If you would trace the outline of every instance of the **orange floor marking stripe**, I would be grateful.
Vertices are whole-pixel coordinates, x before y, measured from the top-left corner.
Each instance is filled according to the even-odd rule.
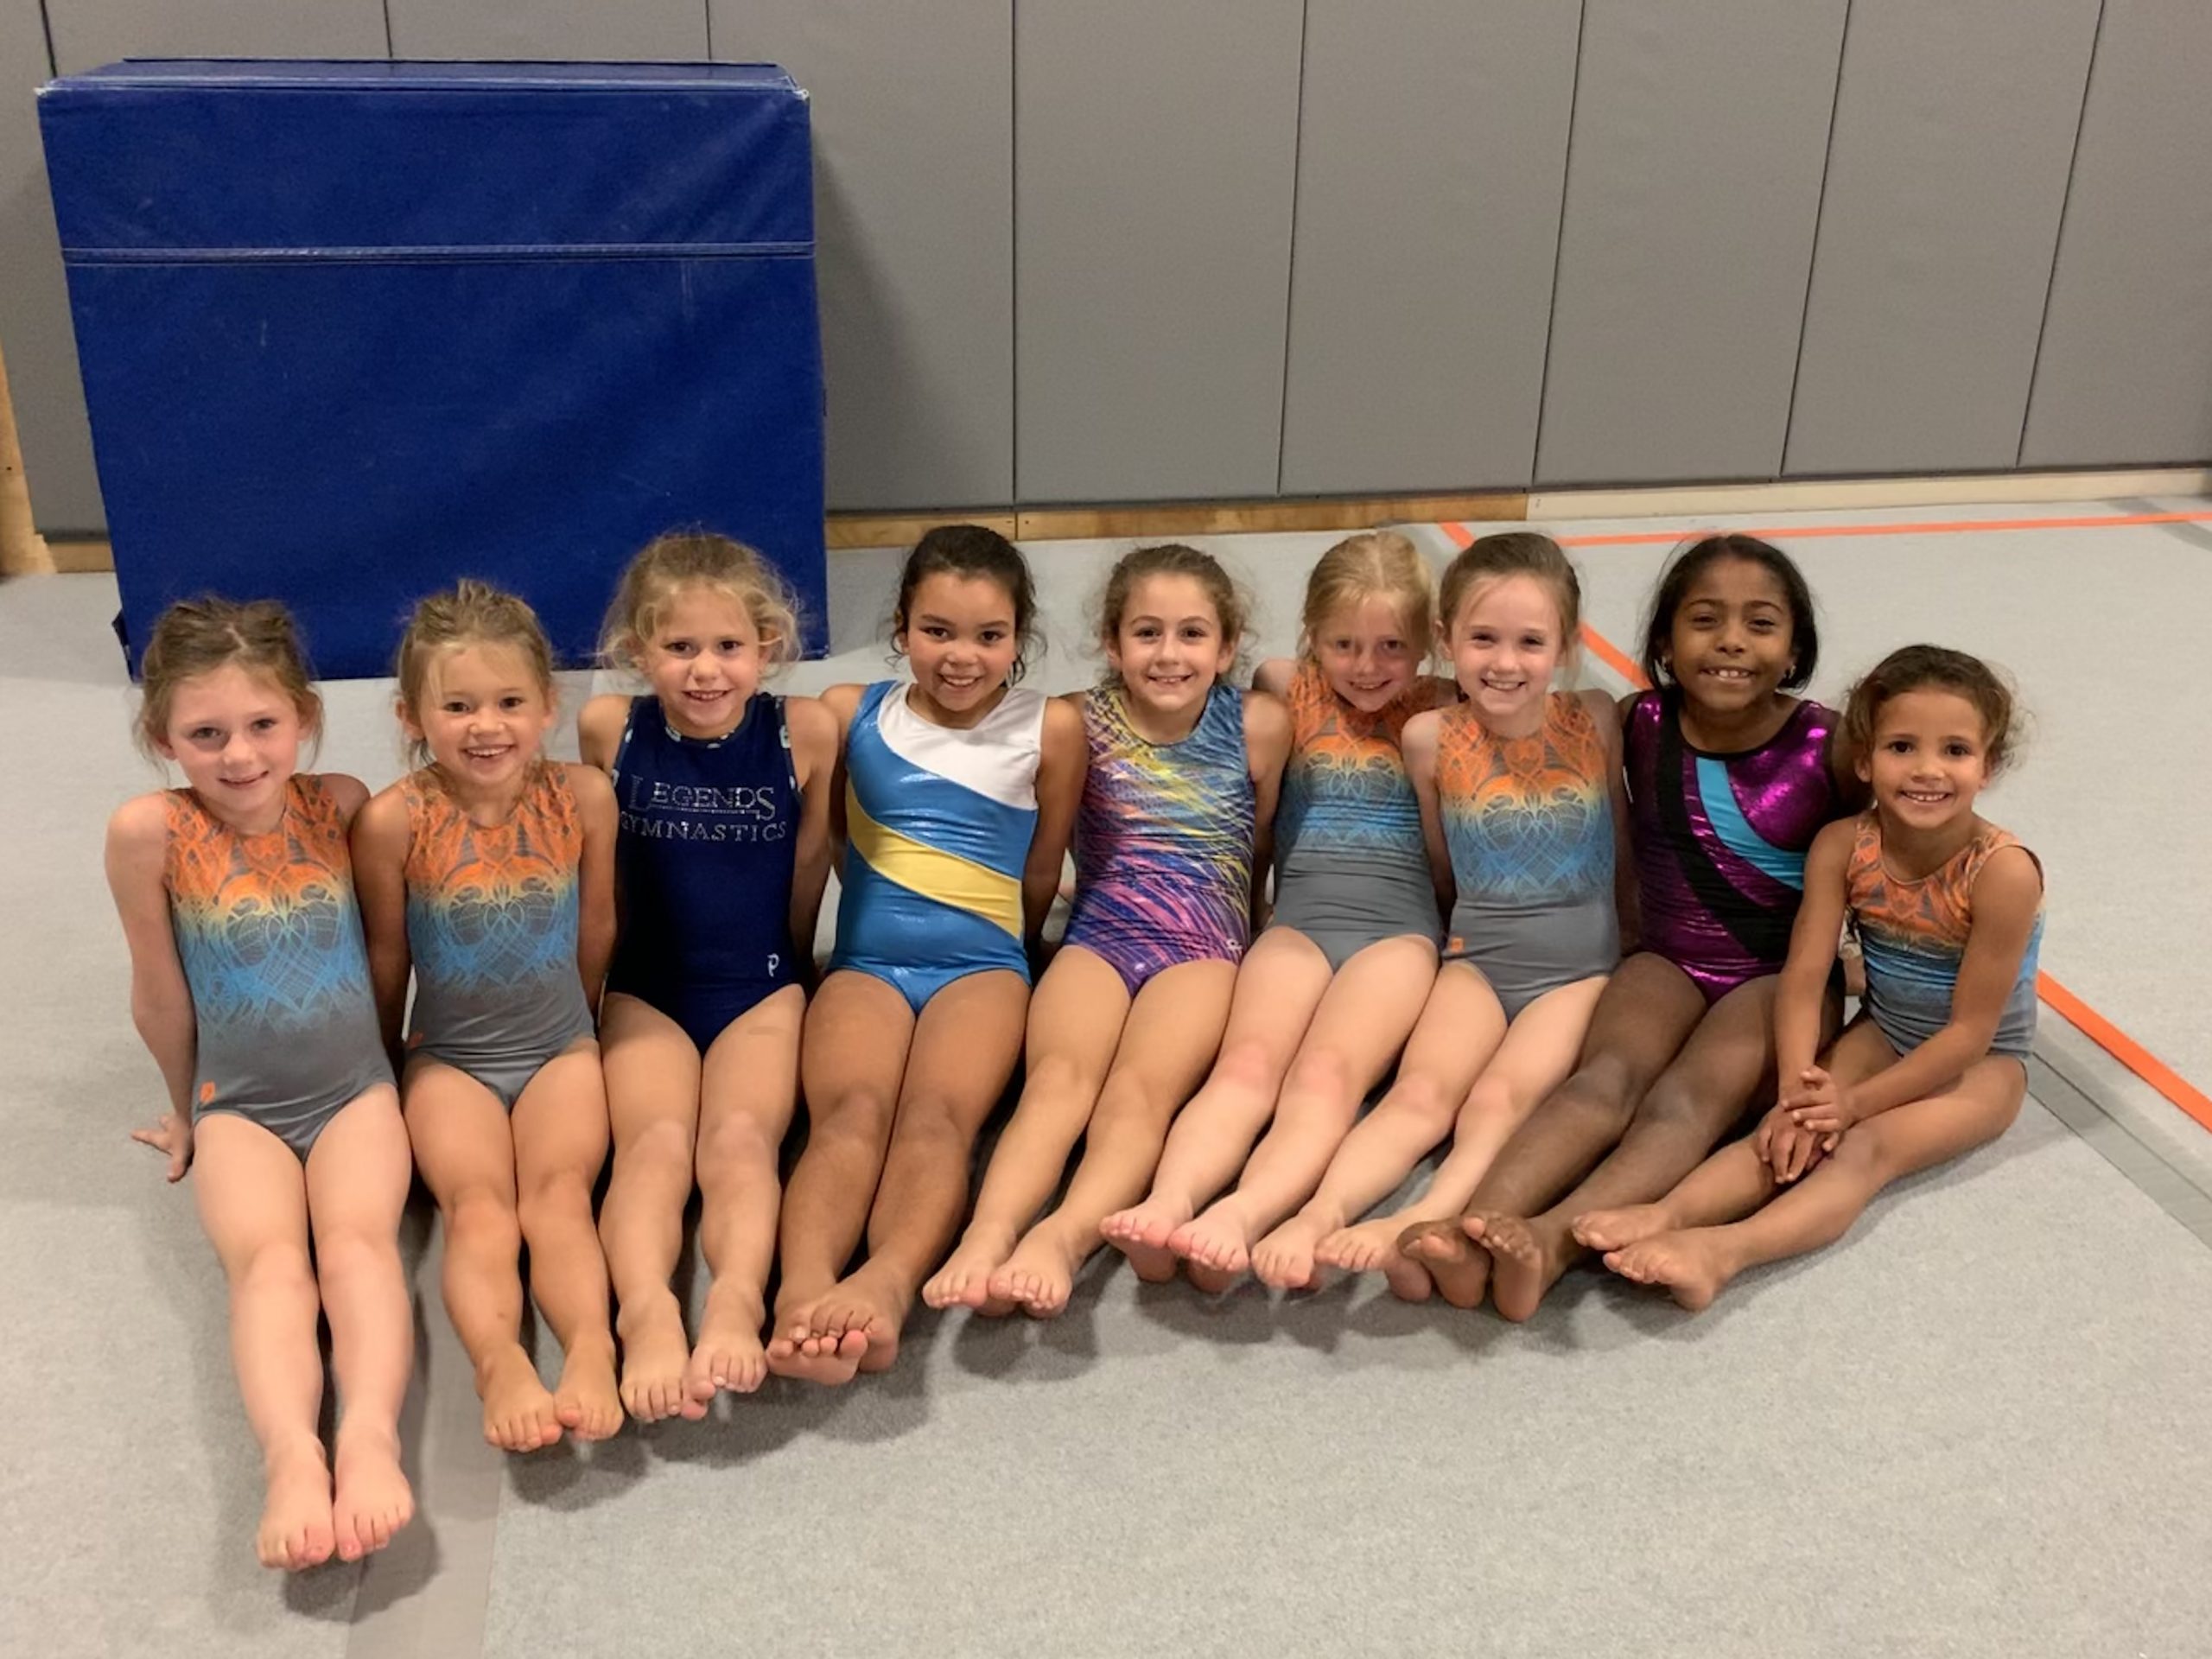
[[[2038,996],[2126,1068],[2200,1125],[2212,1131],[2212,1099],[2046,972],[2037,974]],[[2120,524],[2212,521],[2212,512],[2087,518],[1890,525],[1786,528],[1745,532],[1763,537],[1961,531],[2004,529],[2099,527]],[[1586,623],[1580,631],[1584,645],[1633,687],[1643,690],[1649,683],[1635,662]],[[1562,546],[1671,543],[1685,539],[1682,531],[1560,539]],[[1464,524],[1450,523],[1439,526],[1462,550],[1475,539]]]
[[[1732,531],[1767,539],[1918,534],[1970,533],[2018,531],[2089,529],[2165,524],[2212,522],[2212,512],[2199,512],[2041,518],[1859,524],[1783,525]],[[1557,538],[1563,548],[1673,543],[1698,532],[1679,531],[1563,536]]]

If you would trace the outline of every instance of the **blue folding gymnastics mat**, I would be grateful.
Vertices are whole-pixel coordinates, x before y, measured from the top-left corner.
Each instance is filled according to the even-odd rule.
[[[172,598],[204,591],[285,600],[297,613],[319,672],[338,677],[389,673],[403,618],[416,598],[470,575],[518,590],[537,607],[565,661],[588,658],[620,569],[643,543],[671,526],[699,526],[744,539],[767,553],[798,593],[817,650],[824,611],[822,375],[814,273],[809,105],[789,75],[772,66],[181,61],[126,62],[48,84],[38,105],[123,607],[118,625],[134,671],[155,617]]]

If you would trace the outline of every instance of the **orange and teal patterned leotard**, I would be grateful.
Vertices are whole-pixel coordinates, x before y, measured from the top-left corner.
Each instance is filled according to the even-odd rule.
[[[1989,857],[2002,849],[2021,845],[2014,836],[1993,825],[1984,827],[1954,856],[1925,877],[1910,881],[1891,874],[1884,863],[1879,817],[1871,808],[1859,816],[1846,878],[1849,920],[1860,945],[1866,969],[1865,1010],[1901,1057],[1910,1052],[1949,1024],[1956,982],[1973,925],[1973,889]],[[2031,1047],[2037,1013],[2036,982],[2044,920],[2039,910],[1989,1052],[2024,1058]]]
[[[267,834],[245,836],[213,817],[188,789],[167,792],[164,878],[180,961],[192,996],[197,1035],[192,1100],[194,1121],[211,1112],[242,1116],[276,1134],[305,1161],[323,1127],[348,1103],[391,1076],[379,1034],[343,816],[320,777],[296,774],[288,784],[283,818]]]
[[[410,1049],[465,1071],[491,1089],[510,1109],[538,1068],[594,1027],[578,963],[582,824],[565,766],[540,762],[508,818],[497,825],[478,825],[447,790],[435,766],[413,772],[401,785],[409,816],[410,843],[405,864],[406,923],[416,984]]]
[[[1484,974],[1510,1017],[1549,990],[1612,970],[1619,957],[1611,758],[1604,735],[1585,702],[1573,693],[1554,692],[1548,698],[1545,725],[1529,737],[1501,738],[1486,730],[1467,703],[1446,711],[1438,731],[1436,785],[1441,824],[1450,849],[1457,893],[1445,956],[1468,962]]]

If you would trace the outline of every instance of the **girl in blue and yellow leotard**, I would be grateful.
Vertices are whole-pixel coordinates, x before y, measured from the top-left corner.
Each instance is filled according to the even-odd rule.
[[[608,1123],[593,1020],[613,939],[613,795],[602,772],[544,759],[541,745],[556,714],[550,647],[535,615],[519,598],[468,580],[417,605],[398,652],[399,716],[422,766],[365,805],[353,832],[372,972],[387,1035],[397,1038],[410,967],[416,982],[401,1096],[416,1163],[444,1217],[446,1306],[473,1366],[487,1440],[512,1452],[534,1451],[563,1437],[603,1440],[620,1427],[607,1273],[591,1212],[591,1191],[606,1154]],[[561,1377],[549,1392],[520,1338],[519,1246],[529,1246],[531,1294],[564,1351]]]
[[[410,1179],[407,1142],[372,999],[346,832],[367,792],[353,777],[298,772],[299,747],[316,734],[321,711],[289,617],[279,605],[206,599],[172,606],[156,623],[143,658],[141,744],[181,767],[187,787],[139,797],[118,810],[108,830],[106,869],[130,950],[133,1020],[168,1084],[168,1109],[158,1126],[133,1136],[167,1154],[172,1182],[193,1169],[199,1211],[229,1281],[232,1351],[245,1412],[263,1451],[268,1491],[256,1543],[264,1566],[296,1569],[380,1549],[412,1515],[412,1496],[399,1461],[398,1417],[411,1366],[412,1325],[396,1235]],[[327,1452],[317,1429],[324,1380],[316,1325],[327,1316],[343,1413]]]
[[[1082,714],[1090,758],[1075,838],[1076,893],[1064,940],[1032,1004],[1025,1091],[993,1155],[971,1221],[953,1255],[923,1290],[930,1304],[1053,1315],[1065,1306],[1076,1268],[1101,1245],[1100,1222],[1142,1194],[1175,1112],[1195,1089],[1217,1051],[1251,923],[1255,856],[1263,859],[1291,724],[1279,698],[1224,683],[1244,633],[1245,605],[1217,561],[1192,548],[1172,544],[1135,550],[1109,575],[1102,610],[1102,642],[1113,673],[1107,683],[1067,699]],[[1057,1188],[1078,1135],[1085,1149],[1061,1205],[1030,1225]]]
[[[893,614],[894,643],[911,662],[912,681],[833,687],[823,697],[845,732],[842,888],[835,955],[806,1019],[801,1057],[809,1139],[786,1189],[780,1230],[782,1280],[766,1363],[776,1372],[835,1384],[891,1363],[905,1316],[925,1275],[936,1266],[965,1208],[972,1140],[1012,1074],[1029,1003],[1029,956],[1054,894],[1085,772],[1083,721],[1073,708],[1017,684],[1036,621],[1033,588],[1022,556],[1002,536],[976,526],[947,526],[925,535],[906,560]],[[865,1236],[868,1255],[850,1275],[843,1269]]]

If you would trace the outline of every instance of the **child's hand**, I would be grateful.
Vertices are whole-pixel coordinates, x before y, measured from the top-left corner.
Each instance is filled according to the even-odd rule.
[[[188,1169],[194,1153],[193,1125],[189,1116],[171,1109],[153,1128],[132,1130],[130,1139],[168,1154],[167,1179],[173,1183],[181,1179]]]
[[[1763,1119],[1754,1135],[1754,1148],[1778,1184],[1792,1183],[1810,1169],[1831,1147],[1823,1144],[1823,1138],[1801,1127],[1786,1102],[1774,1106]]]
[[[1800,1085],[1785,1095],[1783,1102],[1799,1128],[1819,1136],[1838,1137],[1855,1122],[1848,1091],[1836,1083],[1826,1071],[1815,1065],[1802,1072]]]

